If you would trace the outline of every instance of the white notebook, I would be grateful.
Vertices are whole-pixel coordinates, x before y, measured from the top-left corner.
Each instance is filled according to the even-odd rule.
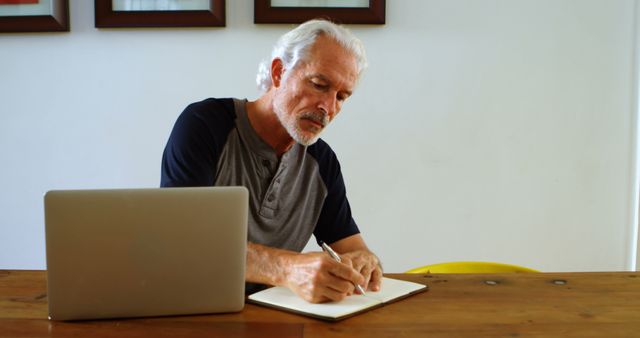
[[[295,294],[289,289],[285,287],[274,287],[252,294],[247,298],[250,302],[300,314],[331,321],[337,321],[383,305],[409,296],[427,289],[426,285],[405,281],[383,277],[381,290],[377,292],[367,291],[365,295],[352,295],[338,302],[333,302],[316,304],[307,302]]]

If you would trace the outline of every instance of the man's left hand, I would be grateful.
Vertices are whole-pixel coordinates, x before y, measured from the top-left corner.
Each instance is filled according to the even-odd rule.
[[[365,283],[363,286],[365,290],[379,291],[381,286],[382,270],[378,258],[371,252],[367,250],[355,250],[357,251],[346,252],[340,256],[347,258],[351,261],[352,267],[362,275],[365,279]]]

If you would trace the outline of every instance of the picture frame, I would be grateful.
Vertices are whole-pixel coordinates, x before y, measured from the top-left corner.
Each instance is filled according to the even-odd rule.
[[[129,9],[114,8],[119,2],[115,0],[95,0],[95,28],[155,27],[224,27],[226,23],[225,18],[225,0],[213,0],[199,1],[205,5],[195,9],[179,10],[171,9],[163,10]],[[156,0],[138,0],[137,3],[154,5]]]
[[[340,24],[385,24],[385,0],[368,0],[368,6],[361,5],[350,7],[330,7],[330,5],[321,6],[315,5],[316,7],[295,5],[296,1],[254,0],[254,23],[258,24],[277,23],[301,23],[311,19],[322,18],[327,19]],[[351,1],[354,3],[359,3],[362,1]],[[331,1],[325,1],[325,3],[331,3]]]
[[[69,0],[42,0],[18,1],[20,0],[9,1],[5,0],[0,2],[0,33],[29,32],[67,32],[70,30],[69,17]]]

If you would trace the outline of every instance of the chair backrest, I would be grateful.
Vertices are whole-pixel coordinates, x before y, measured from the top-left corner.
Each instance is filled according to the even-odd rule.
[[[406,273],[486,273],[512,273],[533,272],[537,272],[539,271],[524,267],[508,264],[489,262],[449,262],[447,263],[442,263],[423,266],[406,271]]]

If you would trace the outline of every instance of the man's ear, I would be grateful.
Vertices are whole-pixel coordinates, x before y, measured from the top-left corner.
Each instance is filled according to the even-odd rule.
[[[281,59],[277,58],[276,58],[272,60],[271,67],[271,77],[272,83],[274,87],[279,87],[281,83],[283,75],[284,75],[284,67]]]

